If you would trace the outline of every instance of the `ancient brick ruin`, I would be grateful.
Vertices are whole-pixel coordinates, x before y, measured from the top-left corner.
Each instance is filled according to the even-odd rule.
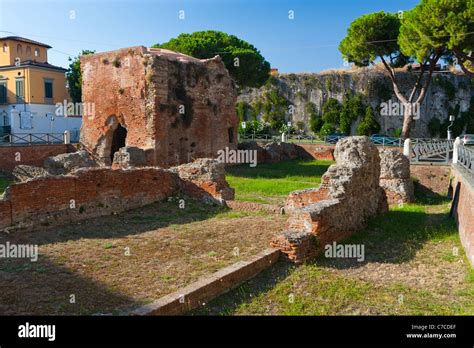
[[[198,158],[214,157],[219,149],[236,148],[238,120],[235,109],[237,93],[234,83],[219,56],[209,59],[198,59],[164,49],[150,49],[139,46],[81,57],[83,102],[94,104],[94,114],[83,117],[83,125],[81,131],[81,142],[101,165],[112,165],[115,161],[115,167],[127,167],[128,162],[137,165],[159,166],[165,168],[193,161]],[[133,147],[131,151],[119,149]]]
[[[339,141],[334,152],[337,164],[331,166],[323,176],[320,188],[296,191],[292,192],[287,199],[286,210],[289,214],[286,231],[272,240],[271,245],[281,250],[290,260],[298,263],[315,256],[328,244],[345,239],[362,228],[370,217],[386,212],[388,208],[387,199],[383,188],[379,186],[380,168],[380,158],[376,146],[366,137],[349,137]]]
[[[182,195],[213,203],[222,203],[224,199],[233,199],[234,193],[225,180],[223,164],[213,159],[201,159],[193,163],[184,164],[175,168],[165,169],[153,167],[111,170],[110,168],[79,168],[66,175],[52,175],[44,170],[35,170],[36,167],[22,168],[27,175],[19,176],[24,180],[11,185],[0,199],[0,231],[9,229],[46,227],[129,210],[162,200],[174,195]]]

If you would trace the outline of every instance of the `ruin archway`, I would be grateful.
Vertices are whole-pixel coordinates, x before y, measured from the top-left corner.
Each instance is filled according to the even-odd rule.
[[[125,128],[119,123],[117,127],[114,131],[112,137],[110,156],[110,159],[113,164],[114,155],[119,149],[126,146],[127,129]]]

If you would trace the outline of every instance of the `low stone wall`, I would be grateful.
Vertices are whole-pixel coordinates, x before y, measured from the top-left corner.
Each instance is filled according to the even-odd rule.
[[[72,145],[60,144],[54,144],[52,145],[42,145],[20,146],[0,146],[0,171],[11,173],[16,165],[21,165],[42,166],[45,159],[52,156],[77,151]]]
[[[307,156],[316,160],[327,160],[334,161],[334,153],[335,145],[313,144],[297,144],[298,152],[299,150],[300,157]]]
[[[185,164],[170,170],[153,167],[113,170],[109,168],[81,168],[68,175],[40,177],[11,185],[0,200],[0,230],[11,228],[33,228],[56,225],[119,212],[140,207],[158,201],[163,200],[176,193],[180,192],[186,195],[207,201],[222,202],[224,197],[233,198],[233,192],[228,186],[223,173],[223,165],[218,163],[214,160],[207,159],[198,161],[198,167],[208,166],[200,169],[209,175],[196,173],[192,181],[181,173],[196,167],[196,163]]]
[[[453,178],[452,184],[454,201],[453,202],[452,213],[454,216],[457,223],[461,242],[465,250],[468,259],[472,267],[474,268],[474,175],[468,172],[464,168],[454,163],[452,172]]]
[[[388,208],[385,192],[379,184],[380,170],[380,157],[377,149],[367,137],[349,137],[338,142],[334,153],[337,164],[330,166],[328,170],[323,176],[321,188],[295,191],[289,195],[285,209],[289,214],[286,231],[271,241],[271,246],[280,249],[288,259],[297,263],[313,257],[323,250],[325,245],[344,239],[361,229],[370,217],[386,212]]]

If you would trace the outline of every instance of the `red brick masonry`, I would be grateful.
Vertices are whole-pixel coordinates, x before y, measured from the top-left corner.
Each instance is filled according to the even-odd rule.
[[[0,146],[0,170],[9,173],[18,165],[22,165],[43,166],[43,163],[46,158],[60,154],[77,151],[72,145],[60,144],[55,144],[53,145],[43,145],[21,146]],[[20,158],[20,162],[16,160]]]
[[[463,168],[458,165],[453,165],[452,176],[453,174],[453,180],[452,182],[454,193],[458,190],[457,202],[453,202],[457,206],[454,210],[454,216],[456,220],[461,241],[466,253],[466,255],[472,267],[474,267],[474,175],[468,172]]]
[[[217,178],[220,190],[216,190],[215,182],[209,180],[195,181],[189,181],[172,171],[154,167],[145,168],[112,170],[108,168],[86,168],[77,170],[73,175],[47,177],[43,177],[21,183],[13,184],[8,188],[4,196],[0,201],[0,230],[11,227],[36,228],[42,226],[56,225],[119,212],[140,207],[158,201],[163,200],[172,195],[179,192],[198,199],[212,199],[219,202],[223,199],[223,194],[232,195],[226,182]]]

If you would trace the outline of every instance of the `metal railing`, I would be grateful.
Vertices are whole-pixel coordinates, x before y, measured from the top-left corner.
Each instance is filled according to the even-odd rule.
[[[317,136],[309,135],[302,135],[293,134],[286,136],[286,142],[299,143],[318,143],[335,144],[341,139],[348,137],[349,136],[343,135],[331,135],[325,136],[321,138]],[[247,134],[245,135],[240,135],[239,142],[250,141],[269,142],[281,140],[281,135],[259,134]],[[389,137],[374,137],[370,139],[375,143],[375,145],[388,146],[392,146],[403,147],[403,139],[399,138]]]
[[[458,152],[457,150],[458,156],[457,163],[463,167],[471,173],[474,174],[474,149],[466,147],[467,146],[462,146],[462,145],[458,147]]]
[[[454,145],[454,141],[452,140],[418,139],[414,139],[412,146],[412,161],[416,163],[419,162],[432,162],[449,163],[450,158],[450,154],[453,150]]]
[[[16,133],[14,134],[7,134],[0,137],[0,146],[26,145],[49,144],[55,144],[64,143],[64,133]]]

